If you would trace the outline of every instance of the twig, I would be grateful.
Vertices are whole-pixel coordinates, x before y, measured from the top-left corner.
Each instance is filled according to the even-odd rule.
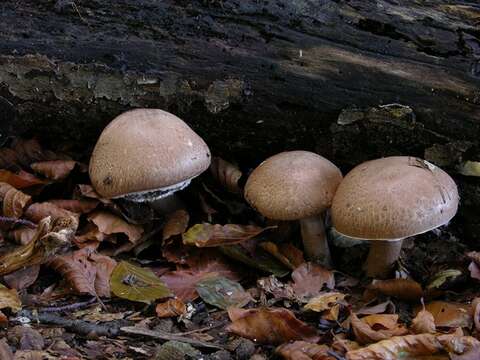
[[[97,298],[96,297],[92,297],[91,299],[87,301],[79,302],[62,306],[46,307],[42,308],[38,311],[46,313],[53,312],[60,312],[74,310],[89,306],[90,305],[96,302]]]
[[[187,337],[180,336],[175,334],[169,334],[164,332],[151,330],[132,326],[127,327],[121,327],[121,332],[127,334],[132,334],[141,335],[163,340],[170,341],[177,341],[187,343],[193,346],[204,348],[208,348],[221,350],[225,349],[222,346],[194,339]]]
[[[180,336],[188,335],[192,334],[206,331],[220,327],[226,325],[223,323],[222,323],[208,327],[206,327],[189,331],[185,332],[175,333],[171,335]]]
[[[46,324],[51,324],[63,327],[73,332],[78,334],[91,336],[93,334],[98,336],[115,337],[119,335],[121,326],[129,322],[127,321],[114,321],[101,324],[97,324],[82,320],[73,320],[67,319],[56,314],[48,313],[39,313],[35,314],[34,312],[27,310],[23,310],[18,313],[18,317],[25,317],[35,322]]]
[[[36,224],[28,220],[23,219],[19,219],[11,217],[0,216],[0,223],[8,225],[13,227],[17,225],[23,225],[33,229],[34,229],[38,226]]]

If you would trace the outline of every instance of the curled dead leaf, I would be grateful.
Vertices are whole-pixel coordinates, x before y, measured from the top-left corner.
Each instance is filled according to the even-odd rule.
[[[165,302],[157,304],[156,307],[156,311],[157,317],[161,318],[174,317],[182,315],[186,312],[186,306],[184,302],[178,299],[170,299]]]
[[[351,326],[357,342],[361,344],[368,344],[391,338],[392,337],[406,334],[409,331],[402,325],[398,324],[398,315],[394,314],[379,314],[369,315],[361,319],[359,319],[355,313],[352,313],[350,318],[351,322]]]
[[[348,351],[346,355],[346,360],[396,360],[402,357],[413,356],[432,355],[443,351],[443,347],[434,335],[430,334],[420,334],[416,335],[396,336],[370,345],[356,350]]]
[[[304,307],[304,309],[313,311],[318,312],[325,312],[323,319],[335,321],[339,318],[338,317],[340,306],[346,295],[336,292],[326,292],[328,293],[321,294],[309,300],[309,301]]]
[[[215,224],[203,223],[201,224],[197,224],[193,226],[186,232],[182,235],[184,245],[188,245],[202,247],[210,247],[235,244],[248,240],[273,227],[262,228],[254,225],[243,225],[231,224],[221,225]]]
[[[121,233],[126,235],[131,243],[135,244],[141,237],[143,233],[143,229],[140,225],[136,225],[130,224],[125,221],[121,218],[113,214],[106,211],[96,211],[88,216],[88,219],[95,224],[102,233],[107,234]]]
[[[22,170],[17,173],[14,173],[8,170],[0,169],[0,181],[7,183],[17,189],[22,189],[32,187],[38,185],[45,185],[47,182],[34,176],[34,175]]]
[[[15,218],[19,218],[23,215],[24,209],[27,206],[31,203],[31,196],[28,195],[18,190],[12,186],[4,182],[0,182],[0,201],[2,201],[3,213],[4,216]]]
[[[52,217],[52,219],[63,218],[72,216],[73,217],[78,218],[78,214],[72,212],[61,208],[51,203],[47,202],[41,203],[35,203],[31,205],[26,209],[25,213],[25,217],[30,220],[34,222],[38,222],[47,217]]]
[[[416,334],[429,333],[434,334],[436,330],[435,320],[432,314],[428,311],[424,309],[424,310],[419,311],[413,320],[410,328],[412,332]]]
[[[48,161],[44,161],[32,163],[30,166],[34,171],[44,176],[49,179],[57,181],[63,180],[69,175],[76,165],[76,161],[70,160],[50,160]]]
[[[220,184],[224,188],[233,193],[240,193],[243,191],[238,184],[238,182],[242,176],[242,172],[238,168],[238,167],[227,161],[226,161],[219,157],[213,157],[211,163],[210,167],[210,171],[212,175]]]
[[[313,344],[308,342],[302,341],[293,341],[295,342],[283,344],[276,348],[275,352],[286,360],[336,360],[336,358],[328,354],[329,349],[330,348],[326,345]]]
[[[257,308],[245,310],[235,308],[231,308],[227,311],[232,322],[226,329],[226,330],[239,336],[247,338],[260,343],[275,344],[281,344],[289,341],[300,340],[316,343],[319,339],[316,329],[297,319],[291,311],[283,308]]]
[[[22,305],[16,289],[9,289],[4,286],[0,284],[0,309],[9,308],[13,311],[16,312],[20,310]]]
[[[413,280],[407,279],[391,279],[389,280],[373,280],[371,284],[367,288],[368,290],[383,294],[384,295],[391,296],[402,300],[409,301],[418,301],[423,296],[423,292],[422,288],[420,284]]]
[[[17,247],[15,250],[7,253],[0,257],[0,275],[4,275],[20,269],[26,266],[30,266],[44,263],[51,259],[51,257],[69,245],[75,231],[76,227],[73,226],[61,228],[68,223],[71,225],[75,223],[75,218],[68,218],[70,223],[67,221],[63,222],[63,217],[52,222],[50,216],[39,222],[34,238],[28,244]],[[75,224],[78,226],[78,222]]]
[[[292,287],[296,295],[299,300],[305,302],[321,293],[323,288],[333,289],[335,286],[335,281],[333,272],[319,265],[308,262],[301,265],[294,270],[291,275],[294,282]]]
[[[453,334],[445,334],[437,336],[437,340],[441,343],[445,350],[449,352],[449,353],[462,354],[470,350],[471,349],[476,348],[480,346],[480,341],[473,337],[469,336],[460,336]]]
[[[180,209],[168,215],[166,222],[163,228],[163,241],[169,239],[170,237],[183,234],[187,229],[190,217],[188,212],[184,209]]]

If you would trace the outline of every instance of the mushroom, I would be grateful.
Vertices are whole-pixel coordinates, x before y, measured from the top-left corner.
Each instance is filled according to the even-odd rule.
[[[291,151],[280,153],[269,158],[260,164],[251,174],[246,182],[244,196],[248,203],[264,216],[273,220],[300,220],[301,230],[306,257],[311,260],[319,262],[326,266],[331,266],[331,259],[324,228],[323,217],[325,210],[330,207],[335,192],[342,179],[342,175],[339,169],[330,161],[315,153],[304,151]]]
[[[419,158],[404,156],[395,156],[369,161],[359,165],[348,173],[338,188],[333,200],[331,212],[333,225],[338,232],[349,237],[366,240],[370,240],[370,250],[366,264],[367,276],[383,278],[388,276],[400,254],[403,239],[412,236],[427,232],[449,222],[457,212],[459,197],[456,184],[448,174],[436,166]]]
[[[136,202],[149,202],[155,210],[170,206],[172,194],[188,186],[192,179],[199,175],[209,167],[211,158],[208,146],[187,124],[173,114],[157,109],[136,109],[124,113],[115,118],[102,132],[93,151],[89,166],[89,173],[92,184],[95,189],[102,197],[115,199],[120,198]]]

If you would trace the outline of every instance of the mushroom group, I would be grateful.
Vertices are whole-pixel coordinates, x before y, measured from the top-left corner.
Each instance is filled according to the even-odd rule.
[[[457,186],[451,177],[437,166],[416,157],[400,156],[388,157],[366,162],[357,166],[343,178],[341,172],[332,162],[317,154],[306,151],[290,151],[277,154],[265,160],[251,173],[245,185],[244,197],[251,206],[265,217],[272,220],[289,221],[299,220],[305,253],[308,259],[330,267],[332,262],[324,227],[324,216],[327,209],[331,207],[332,221],[336,231],[348,237],[370,241],[370,250],[366,264],[367,276],[382,278],[388,276],[400,255],[403,239],[432,230],[449,222],[457,211],[459,200]],[[191,180],[206,170],[210,164],[211,156],[207,144],[183,121],[170,113],[156,109],[136,109],[119,115],[102,132],[93,151],[89,167],[90,178],[96,191],[104,198],[120,198],[136,202],[147,202],[158,210],[164,208],[175,192],[188,186]]]
[[[459,197],[456,184],[448,174],[436,166],[419,158],[404,156],[395,156],[369,161],[359,165],[348,173],[338,188],[332,204],[332,222],[338,232],[352,238],[370,240],[370,250],[366,264],[367,276],[382,278],[388,276],[393,266],[399,257],[404,238],[427,232],[449,222],[457,212]]]
[[[170,113],[156,109],[136,109],[124,113],[115,118],[102,132],[93,151],[89,166],[89,173],[93,187],[102,197],[111,199],[122,198],[137,202],[150,202],[154,208],[159,207],[174,193],[188,186],[192,179],[204,172],[210,165],[211,155],[207,145],[184,121]]]

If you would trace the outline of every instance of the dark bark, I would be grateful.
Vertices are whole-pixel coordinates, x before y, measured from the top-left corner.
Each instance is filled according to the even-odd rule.
[[[35,133],[52,142],[68,140],[85,148],[92,145],[104,125],[120,112],[133,107],[157,107],[169,110],[185,119],[205,138],[216,154],[251,165],[268,155],[282,150],[298,148],[315,150],[339,163],[345,169],[367,158],[393,154],[427,155],[440,156],[452,155],[451,169],[457,161],[477,158],[480,127],[480,7],[476,1],[352,0],[291,0],[157,1],[135,0],[31,0],[21,1],[5,0],[0,5],[0,129],[5,135],[8,119],[14,131]],[[400,103],[411,107],[417,117],[399,115],[392,108],[361,112],[338,124],[337,119],[342,109],[354,107],[366,108],[389,103]],[[471,207],[479,206],[478,183],[462,180],[460,186],[474,193]]]

